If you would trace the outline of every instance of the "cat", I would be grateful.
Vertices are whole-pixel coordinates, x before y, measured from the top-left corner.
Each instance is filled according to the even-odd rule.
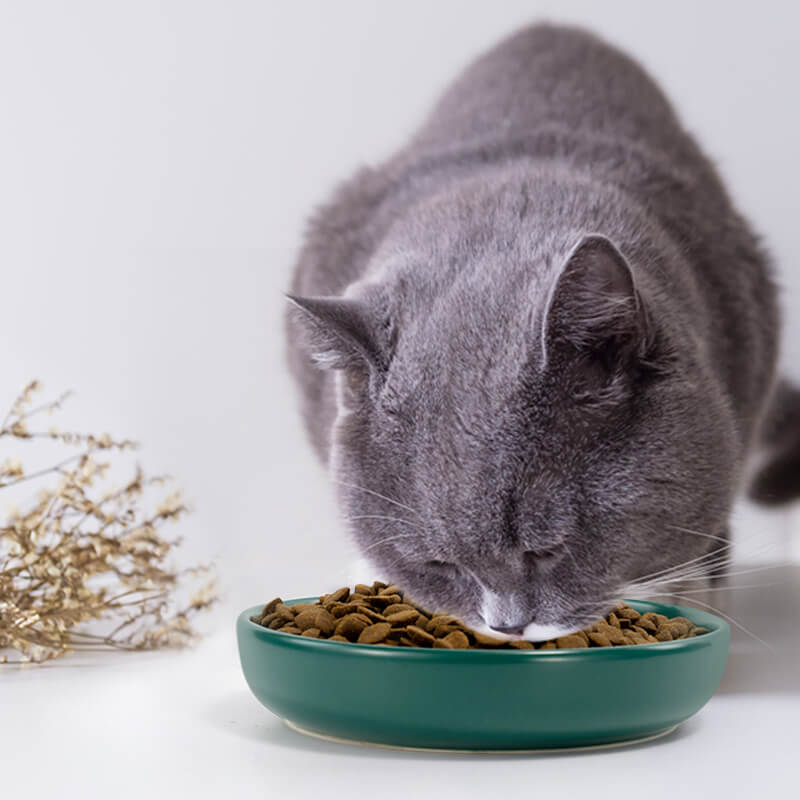
[[[663,92],[635,61],[587,30],[540,23],[524,28],[480,56],[452,83],[407,145],[380,166],[359,169],[313,216],[286,295],[287,355],[311,444],[329,470],[341,509],[357,547],[378,576],[401,585],[419,603],[455,614],[472,627],[500,636],[541,640],[575,631],[607,612],[622,597],[680,575],[719,574],[725,567],[731,504],[745,483],[747,458],[763,440],[773,451],[754,481],[753,497],[783,503],[800,495],[800,393],[775,378],[780,322],[778,291],[769,259],[749,224],[734,208],[714,167],[685,129]]]

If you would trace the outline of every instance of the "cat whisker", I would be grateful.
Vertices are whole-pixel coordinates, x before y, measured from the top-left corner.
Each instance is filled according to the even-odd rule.
[[[711,570],[721,568],[733,562],[732,556],[734,542],[728,538],[675,525],[669,525],[671,528],[700,537],[707,538],[723,543],[709,552],[679,564],[637,577],[637,581],[653,580],[657,578],[672,577],[690,578],[694,580],[708,579]],[[762,550],[766,551],[769,546],[763,546]]]
[[[680,570],[662,575],[658,575],[647,579],[638,579],[631,581],[629,585],[663,585],[679,583],[690,581],[704,581],[709,582],[712,577],[709,570],[723,566],[723,562],[705,564],[688,570]]]
[[[698,580],[709,578],[711,570],[722,568],[734,563],[732,552],[733,543],[726,541],[723,545],[712,550],[707,553],[672,567],[637,577],[635,581],[654,581],[672,578],[679,580],[687,579]],[[719,537],[685,529],[689,532],[701,536],[718,539]],[[769,551],[769,545],[766,544],[760,548],[760,553]],[[726,575],[740,574],[729,571]]]
[[[385,500],[407,510],[420,517],[422,516],[417,510],[385,495],[370,489],[331,478],[330,480],[337,484],[365,492]]]
[[[365,553],[378,546],[400,539],[415,537],[415,534],[395,534],[395,535],[384,538],[372,543],[365,548],[359,548],[361,553]]]
[[[762,588],[774,586],[784,585],[784,582],[774,582],[770,583],[744,584],[733,586],[714,587],[693,589],[681,589],[682,593],[687,594],[693,594],[695,593],[702,594],[706,592],[716,592],[723,591],[730,592],[736,590]],[[646,590],[652,588],[659,588],[657,584],[651,587],[645,586],[638,586],[632,587],[633,591],[637,591]]]
[[[731,545],[731,540],[728,538],[716,535],[706,533],[679,526],[669,524],[666,526],[676,530],[694,535],[719,541],[727,546]]]
[[[729,566],[735,563],[734,559],[728,554],[722,554],[705,561],[701,561],[690,567],[680,566],[676,568],[645,576],[637,577],[635,582],[662,582],[668,580],[706,580],[712,577],[709,571]],[[776,567],[781,565],[766,565],[736,570],[726,570],[722,577],[733,577],[753,571],[759,571]]]
[[[636,580],[652,579],[670,573],[683,569],[689,569],[693,564],[699,566],[696,562],[701,562],[705,559],[718,558],[723,556],[727,558],[727,555],[720,552],[727,548],[717,548],[717,549],[691,559],[676,565],[641,576],[637,576]]]
[[[379,515],[357,515],[355,516],[344,516],[341,518],[345,521],[349,521],[365,519],[378,519],[388,521],[393,521],[411,525],[418,528],[423,529],[418,523],[401,518]]]
[[[691,603],[694,603],[714,612],[732,624],[744,633],[758,642],[774,653],[774,647],[759,637],[732,617],[726,614],[719,609],[709,604],[703,602],[693,597],[671,592],[658,593],[654,592],[647,595],[650,597],[667,596],[685,600]]]
[[[741,575],[749,574],[755,572],[759,572],[771,569],[776,569],[786,565],[785,564],[777,563],[775,564],[764,565],[730,572],[725,574],[725,578],[733,577],[737,577]],[[695,577],[690,576],[685,578],[677,578],[674,580],[688,580],[692,581],[703,580],[707,580],[709,576],[700,575]]]

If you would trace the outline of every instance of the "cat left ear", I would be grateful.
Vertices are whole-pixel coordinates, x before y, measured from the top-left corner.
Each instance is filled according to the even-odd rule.
[[[305,335],[305,343],[316,365],[323,369],[345,369],[355,367],[366,367],[379,373],[385,371],[388,366],[388,348],[382,338],[383,329],[375,309],[368,301],[362,299],[332,296],[300,296],[285,294],[295,310],[295,318]]]
[[[607,358],[619,358],[632,355],[644,348],[647,337],[647,319],[642,299],[636,287],[630,265],[615,245],[605,236],[593,234],[584,237],[570,253],[551,292],[544,316],[541,344],[545,364],[552,349],[565,344],[575,351],[596,353]]]

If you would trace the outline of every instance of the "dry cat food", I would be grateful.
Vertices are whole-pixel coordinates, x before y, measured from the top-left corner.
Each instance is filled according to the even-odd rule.
[[[406,598],[399,586],[375,580],[372,585],[356,584],[353,590],[344,587],[322,596],[316,602],[287,605],[279,598],[272,599],[250,620],[265,627],[287,633],[333,641],[380,645],[456,649],[560,649],[644,644],[688,638],[708,632],[708,628],[698,627],[684,617],[669,617],[653,612],[640,613],[626,605],[621,605],[587,629],[540,643],[523,640],[503,640],[468,628],[455,615],[435,614]]]

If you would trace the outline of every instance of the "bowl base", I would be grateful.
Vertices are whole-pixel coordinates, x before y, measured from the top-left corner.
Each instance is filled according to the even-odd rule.
[[[524,748],[506,749],[472,749],[420,747],[390,744],[337,737],[305,728],[285,718],[282,721],[291,729],[299,733],[315,738],[338,743],[421,752],[428,752],[478,754],[549,754],[607,749],[643,743],[666,736],[674,731],[678,726],[674,725],[646,736],[594,745],[529,749]]]

